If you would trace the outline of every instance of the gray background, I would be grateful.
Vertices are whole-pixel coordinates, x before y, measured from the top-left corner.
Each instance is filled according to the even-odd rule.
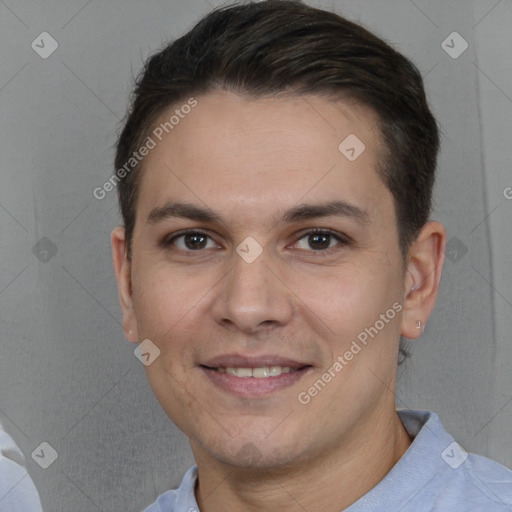
[[[123,339],[108,235],[118,219],[115,191],[100,202],[91,193],[111,175],[115,137],[126,108],[133,77],[148,54],[180,34],[220,2],[201,0],[98,1],[74,0],[45,1],[0,0],[0,234],[0,313],[0,421],[25,452],[29,469],[47,511],[138,511],[155,499],[156,495],[176,485],[193,461],[185,436],[167,419],[148,386],[142,365],[133,355],[134,346]],[[439,168],[435,216],[446,224],[450,243],[438,304],[422,339],[413,345],[413,358],[400,370],[397,406],[435,410],[454,437],[466,448],[512,466],[512,385],[510,332],[512,328],[512,202],[504,195],[512,183],[511,160],[512,144],[512,3],[508,0],[449,1],[439,0],[338,1],[308,2],[334,10],[366,25],[414,60],[424,76],[431,104],[443,130],[443,149]],[[40,468],[29,455],[44,440],[58,451],[58,459],[47,469]],[[50,32],[60,47],[44,60],[30,46],[41,32]],[[455,60],[444,51],[441,44],[455,30],[470,44],[467,50]]]

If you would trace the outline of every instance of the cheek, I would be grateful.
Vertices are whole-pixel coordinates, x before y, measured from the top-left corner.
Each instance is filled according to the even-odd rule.
[[[373,277],[374,273],[362,263],[360,264],[351,262],[327,269],[325,267],[314,273],[301,273],[297,283],[297,296],[329,326],[332,324],[332,329],[335,333],[340,325],[344,325],[349,318],[355,319],[372,309],[372,304],[379,301],[380,290],[384,287]]]
[[[315,275],[303,274],[296,282],[296,288],[302,309],[302,315],[307,317],[316,325],[314,329],[318,332],[325,332],[331,349],[333,359],[346,351],[354,339],[378,322],[379,337],[398,337],[399,316],[392,306],[399,300],[400,280],[398,271],[390,267],[388,258],[386,265],[382,265],[384,259],[375,253],[369,257],[361,257],[358,262],[353,262],[328,270],[324,269]],[[391,309],[391,313],[385,317],[386,322],[382,328],[381,316]]]
[[[190,281],[180,277],[179,273],[170,270],[162,265],[149,263],[135,268],[133,274],[136,278],[133,282],[133,301],[140,335],[153,340],[162,340],[171,333],[175,326],[193,310],[195,304],[201,296]]]

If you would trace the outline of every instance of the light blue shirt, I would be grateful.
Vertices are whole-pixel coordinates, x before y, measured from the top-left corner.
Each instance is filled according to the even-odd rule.
[[[437,415],[429,411],[399,410],[398,414],[407,431],[414,440],[408,450],[382,481],[348,508],[344,512],[512,512],[512,471],[488,458],[473,454],[467,454],[444,429]],[[165,492],[150,506],[143,512],[199,512],[198,506],[194,495],[194,487],[197,476],[197,467],[193,466],[186,473],[178,489]]]
[[[42,512],[42,508],[38,493],[25,467],[25,461],[24,456],[11,437],[4,431],[0,424],[0,512]]]

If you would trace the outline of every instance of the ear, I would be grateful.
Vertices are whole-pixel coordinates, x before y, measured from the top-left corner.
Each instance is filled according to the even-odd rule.
[[[444,227],[441,223],[432,221],[426,224],[419,233],[418,237],[409,249],[404,284],[405,288],[404,311],[402,318],[401,334],[406,338],[413,339],[420,337],[423,332],[426,323],[434,307],[437,298],[445,255],[446,237],[446,232]]]
[[[132,294],[131,271],[131,263],[127,257],[127,246],[125,238],[125,229],[120,226],[114,229],[111,234],[111,242],[112,246],[113,262],[117,280],[119,296],[122,312],[123,329],[125,336],[130,342],[137,343],[138,337],[137,324],[133,306]]]

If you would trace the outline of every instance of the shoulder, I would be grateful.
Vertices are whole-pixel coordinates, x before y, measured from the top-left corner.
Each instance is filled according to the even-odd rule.
[[[403,489],[408,489],[401,498],[403,502],[407,502],[410,510],[420,511],[481,512],[512,512],[512,471],[499,463],[483,456],[467,452],[445,430],[436,414],[428,411],[401,410],[399,415],[408,432],[414,440],[411,446],[392,472],[395,489],[385,488],[388,494],[396,491],[396,482]]]
[[[466,461],[460,466],[468,483],[469,495],[472,501],[475,506],[486,506],[485,511],[510,511],[512,508],[512,471],[504,466],[492,460],[482,456],[474,454],[468,454]]]

